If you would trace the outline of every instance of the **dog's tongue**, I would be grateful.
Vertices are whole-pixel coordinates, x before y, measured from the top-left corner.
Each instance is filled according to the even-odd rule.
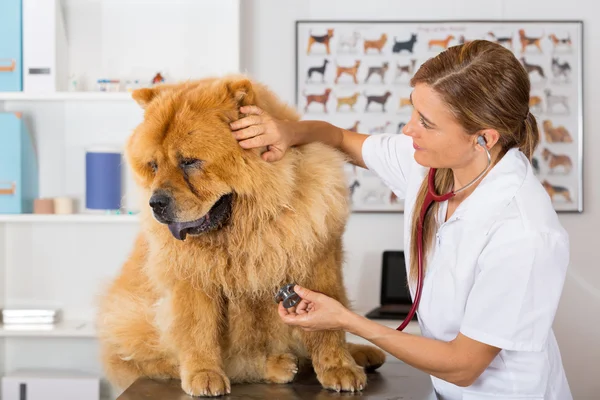
[[[207,215],[197,220],[186,222],[177,222],[169,223],[168,227],[170,231],[175,238],[179,240],[185,240],[188,232],[190,230],[198,227],[205,223],[208,218],[208,213]]]

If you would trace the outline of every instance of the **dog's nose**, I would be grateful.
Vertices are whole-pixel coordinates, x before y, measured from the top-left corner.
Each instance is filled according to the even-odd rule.
[[[158,210],[162,210],[168,207],[171,201],[171,200],[170,196],[169,196],[164,193],[156,193],[154,194],[153,194],[149,201],[149,205],[156,211]]]

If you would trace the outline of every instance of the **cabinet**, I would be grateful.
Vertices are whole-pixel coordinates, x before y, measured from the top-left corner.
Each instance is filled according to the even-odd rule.
[[[60,307],[63,321],[51,330],[35,329],[17,330],[0,327],[0,373],[22,368],[47,368],[74,369],[102,375],[94,326],[97,294],[119,269],[128,255],[139,226],[136,215],[109,215],[89,213],[85,211],[85,149],[90,146],[107,144],[122,146],[134,127],[141,121],[142,111],[127,92],[96,92],[96,80],[101,79],[140,80],[143,85],[159,72],[170,82],[240,71],[239,0],[62,0],[61,7],[67,38],[68,78],[77,78],[81,91],[65,91],[46,93],[0,92],[0,111],[19,112],[33,134],[39,162],[40,197],[67,196],[76,199],[76,215],[0,215],[0,305],[6,307],[24,305],[31,306]],[[134,211],[138,208],[135,186],[128,172],[125,177],[124,207]],[[103,398],[114,398],[104,383]]]

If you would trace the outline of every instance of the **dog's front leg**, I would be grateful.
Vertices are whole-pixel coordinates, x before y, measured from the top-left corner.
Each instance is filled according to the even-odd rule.
[[[223,370],[222,354],[220,342],[221,305],[222,299],[218,296],[209,296],[201,290],[192,286],[190,282],[178,282],[170,294],[170,302],[171,322],[168,327],[165,340],[175,348],[180,365],[180,373],[182,384],[182,389],[188,394],[194,396],[217,396],[230,393],[230,382]]]

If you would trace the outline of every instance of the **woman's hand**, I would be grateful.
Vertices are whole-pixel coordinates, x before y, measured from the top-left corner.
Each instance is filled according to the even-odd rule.
[[[240,108],[240,112],[249,116],[240,119],[230,124],[234,137],[238,140],[241,147],[246,149],[262,147],[267,147],[267,151],[261,155],[265,161],[277,161],[281,159],[285,153],[293,144],[294,131],[290,122],[277,120],[261,109],[255,106],[244,106]]]
[[[296,285],[294,290],[302,299],[297,306],[288,309],[284,308],[282,302],[279,303],[278,312],[283,322],[289,325],[299,326],[306,331],[331,330],[336,330],[345,329],[345,324],[351,312],[336,300],[321,293],[315,292]]]

